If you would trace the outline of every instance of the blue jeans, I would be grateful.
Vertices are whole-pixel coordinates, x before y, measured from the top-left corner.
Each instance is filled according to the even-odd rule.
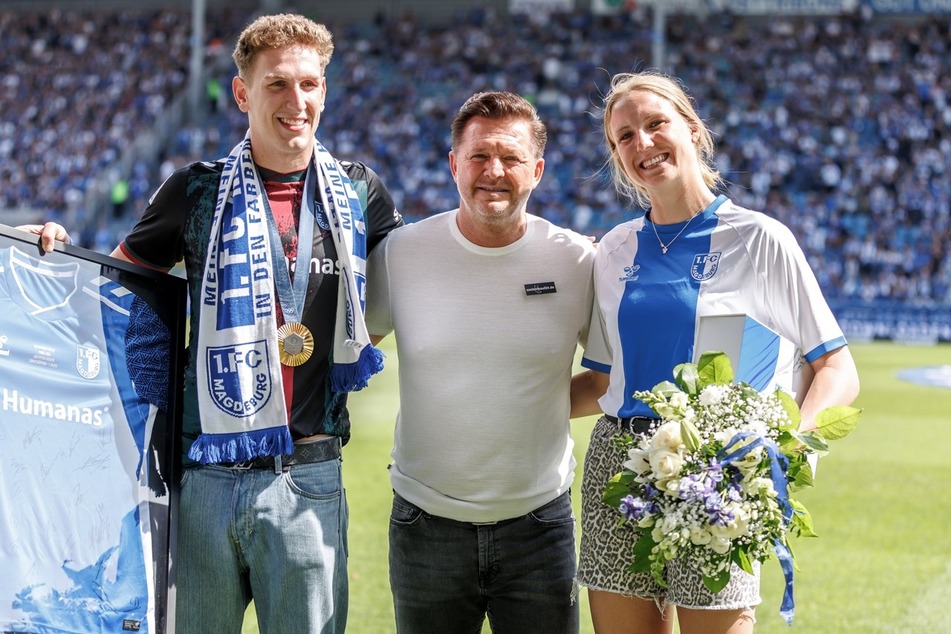
[[[443,632],[455,634],[478,634],[487,615],[493,632],[507,634],[542,632],[547,634],[576,633],[579,627],[578,605],[571,598],[576,566],[575,543],[575,524],[569,493],[526,515],[492,524],[471,524],[430,515],[396,494],[394,498],[389,529],[390,583],[394,598],[397,632],[404,634]]]
[[[247,605],[254,600],[260,634],[344,633],[348,611],[347,542],[348,511],[342,483],[340,458],[322,462],[292,466],[282,474],[266,469],[241,469],[212,466],[187,469],[183,476],[179,505],[178,538],[175,561],[176,591],[176,631],[182,634],[240,634]]]

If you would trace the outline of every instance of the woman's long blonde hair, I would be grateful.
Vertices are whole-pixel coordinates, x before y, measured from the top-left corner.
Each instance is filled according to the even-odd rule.
[[[616,189],[621,195],[629,198],[644,209],[649,209],[651,205],[647,190],[630,179],[620,161],[615,144],[609,133],[613,107],[619,99],[633,92],[640,91],[650,92],[668,101],[698,135],[695,144],[699,166],[704,183],[712,190],[717,189],[723,182],[714,162],[715,146],[712,134],[699,116],[690,97],[677,79],[654,71],[645,71],[634,73],[619,73],[612,78],[609,93],[604,97],[603,120],[603,132],[610,154],[607,165]]]

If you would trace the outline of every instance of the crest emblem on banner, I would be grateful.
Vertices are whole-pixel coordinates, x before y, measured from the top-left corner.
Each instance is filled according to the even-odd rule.
[[[86,379],[94,379],[99,375],[101,367],[100,355],[100,351],[97,347],[77,345],[76,368],[80,376]]]
[[[236,418],[248,417],[257,412],[268,402],[273,390],[273,381],[268,371],[269,357],[266,340],[259,340],[254,342],[207,348],[207,359],[208,381],[210,395],[217,406],[223,411]]]

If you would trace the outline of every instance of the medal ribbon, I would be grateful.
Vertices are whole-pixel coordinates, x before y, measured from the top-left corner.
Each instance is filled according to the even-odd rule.
[[[312,257],[313,247],[316,184],[317,176],[312,161],[306,172],[304,190],[297,232],[298,238],[294,280],[292,285],[286,256],[283,251],[281,238],[266,195],[262,197],[265,205],[270,241],[277,298],[282,310],[285,324],[292,322],[302,323],[302,319],[309,277],[310,262]],[[302,272],[298,266],[302,261],[306,265]],[[278,263],[283,262],[283,266]]]

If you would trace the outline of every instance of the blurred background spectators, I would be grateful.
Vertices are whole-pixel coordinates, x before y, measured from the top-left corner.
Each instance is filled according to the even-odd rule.
[[[816,17],[741,16],[724,13],[667,16],[664,70],[681,78],[717,137],[720,168],[737,203],[779,218],[796,233],[828,296],[834,300],[889,300],[917,306],[951,306],[951,103],[951,20],[887,16],[860,11],[853,14]],[[456,110],[473,91],[505,88],[532,99],[549,129],[545,178],[529,204],[531,212],[597,237],[616,224],[641,212],[616,196],[605,175],[598,105],[613,73],[650,68],[655,37],[651,10],[635,8],[603,16],[586,10],[530,16],[470,8],[441,23],[406,14],[345,22],[323,19],[318,11],[304,12],[328,24],[335,35],[336,50],[328,72],[328,97],[318,136],[337,157],[365,161],[383,177],[408,221],[455,207],[458,197],[448,169],[449,123]],[[247,120],[231,100],[231,43],[251,16],[247,10],[215,9],[206,19],[204,98],[197,108],[187,100],[191,14],[186,10],[121,10],[95,12],[74,10],[0,12],[0,223],[61,219],[85,247],[108,253],[140,215],[153,191],[171,171],[190,161],[224,156],[244,134]]]

